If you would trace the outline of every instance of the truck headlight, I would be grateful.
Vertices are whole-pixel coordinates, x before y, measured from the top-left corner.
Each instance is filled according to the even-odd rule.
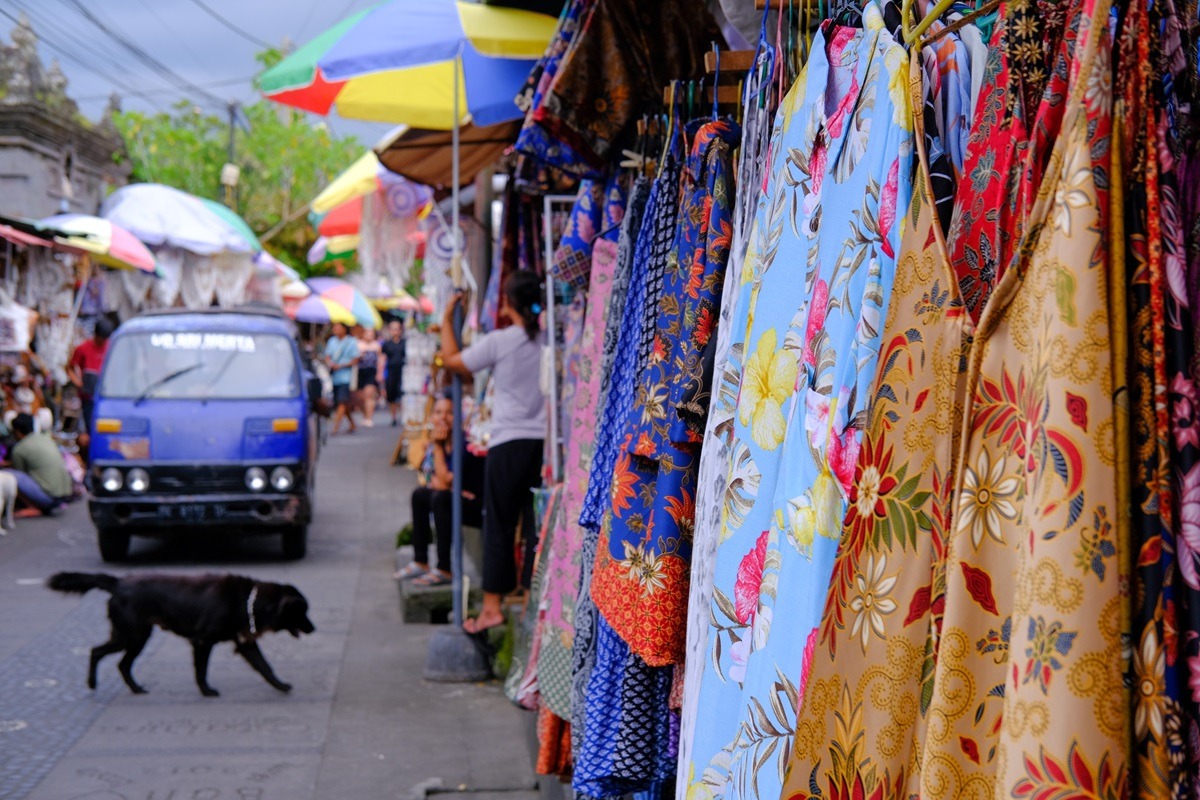
[[[146,470],[139,468],[134,468],[128,472],[126,483],[131,492],[139,494],[147,491],[150,486],[150,477]]]
[[[288,467],[280,466],[274,469],[270,476],[270,482],[272,487],[279,492],[285,492],[289,490],[293,487],[295,481],[293,472]]]
[[[118,491],[124,486],[124,480],[122,474],[118,469],[110,467],[106,469],[101,473],[100,480],[101,487],[107,492],[114,493]]]
[[[255,492],[261,492],[267,487],[267,476],[264,470],[258,467],[252,467],[247,470],[245,477],[245,483],[248,489]]]

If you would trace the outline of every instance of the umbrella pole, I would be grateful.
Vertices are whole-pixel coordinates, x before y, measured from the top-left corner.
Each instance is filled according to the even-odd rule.
[[[462,405],[463,380],[456,372],[452,379],[453,424],[452,433],[452,583],[452,624],[431,637],[423,677],[428,680],[447,682],[473,682],[491,677],[491,666],[483,651],[484,646],[463,631],[465,597],[464,592],[462,518],[462,486],[464,451],[464,439]],[[456,292],[462,288],[461,247],[459,237],[459,124],[461,120],[459,99],[462,46],[460,45],[454,71],[452,147],[452,238],[451,278]],[[455,340],[460,346],[464,309],[459,303],[453,318]]]

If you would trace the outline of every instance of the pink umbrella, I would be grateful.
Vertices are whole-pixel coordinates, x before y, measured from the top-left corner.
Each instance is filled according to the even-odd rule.
[[[135,269],[157,275],[155,258],[146,246],[129,232],[103,218],[78,214],[60,214],[42,220],[39,225],[49,230],[63,234],[55,237],[58,242],[81,251],[85,251],[101,263],[119,269]]]

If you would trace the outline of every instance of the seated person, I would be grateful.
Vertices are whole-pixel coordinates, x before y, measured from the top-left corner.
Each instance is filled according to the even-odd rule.
[[[394,575],[398,579],[416,578],[413,584],[427,586],[445,585],[451,581],[452,507],[452,426],[453,404],[449,397],[441,396],[435,402],[432,415],[432,438],[422,465],[422,485],[412,492],[412,512],[414,561]],[[483,459],[464,452],[462,500],[463,525],[478,526],[482,523]],[[429,563],[429,546],[434,537],[430,522],[431,515],[436,529],[437,568],[431,570]]]
[[[50,516],[74,497],[74,485],[58,446],[48,433],[34,433],[34,418],[26,413],[20,413],[12,421],[13,434],[17,440],[10,453],[12,472],[17,480],[19,497],[29,502],[44,515]]]

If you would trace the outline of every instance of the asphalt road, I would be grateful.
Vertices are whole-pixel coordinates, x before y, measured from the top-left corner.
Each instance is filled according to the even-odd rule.
[[[506,702],[495,683],[468,685],[428,684],[420,678],[431,626],[403,626],[391,576],[394,533],[407,521],[412,474],[386,465],[396,437],[393,428],[360,429],[356,435],[332,439],[322,455],[307,559],[288,563],[279,558],[277,536],[252,539],[135,540],[129,564],[107,565],[101,561],[83,501],[58,518],[17,520],[17,530],[0,540],[0,798],[11,800],[266,800],[273,798],[420,798],[431,792],[517,800],[534,797],[524,715]],[[41,586],[46,576],[58,570],[175,573],[229,572],[297,585],[308,597],[317,633],[297,640],[283,633],[266,636],[260,646],[281,679],[295,686],[286,696],[270,687],[226,645],[214,650],[208,678],[222,696],[204,699],[194,685],[190,646],[178,637],[157,630],[133,670],[149,694],[132,696],[117,673],[117,655],[102,662],[96,691],[85,688],[88,652],[107,638],[106,595],[96,590],[81,598],[56,594]]]

